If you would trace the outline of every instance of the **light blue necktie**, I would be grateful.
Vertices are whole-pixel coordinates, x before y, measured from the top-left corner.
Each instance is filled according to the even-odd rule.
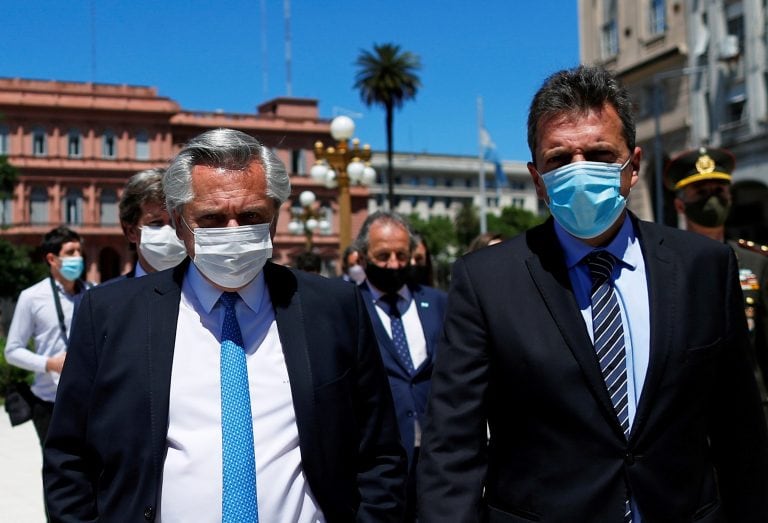
[[[235,313],[235,304],[240,296],[235,292],[224,292],[220,299],[225,311],[221,337],[221,404],[222,426],[222,475],[223,481],[222,504],[222,523],[258,523],[258,517],[253,429],[245,351],[241,332]]]
[[[603,377],[619,422],[627,440],[629,437],[628,399],[627,382],[626,354],[623,325],[616,293],[611,278],[617,259],[607,251],[602,250],[594,252],[587,256],[586,261],[589,268],[593,283],[591,294],[594,345]],[[628,494],[625,501],[623,522],[628,523],[632,521],[631,507]]]

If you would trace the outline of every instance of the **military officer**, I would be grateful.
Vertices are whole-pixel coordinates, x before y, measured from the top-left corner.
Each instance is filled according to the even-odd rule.
[[[735,253],[739,263],[741,288],[743,292],[753,351],[752,358],[766,414],[768,418],[768,396],[765,378],[768,378],[768,341],[766,331],[768,320],[768,248],[746,240],[727,240],[725,236],[725,223],[732,203],[731,190],[732,173],[735,166],[735,157],[728,150],[706,147],[702,147],[682,153],[671,160],[665,172],[665,184],[676,193],[674,204],[678,213],[684,216],[687,229],[721,242],[728,241]]]

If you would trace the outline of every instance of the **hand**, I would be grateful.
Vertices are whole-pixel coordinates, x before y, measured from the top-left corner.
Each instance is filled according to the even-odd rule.
[[[64,363],[66,356],[66,352],[63,352],[49,358],[46,363],[46,372],[54,372],[61,373],[63,368]]]

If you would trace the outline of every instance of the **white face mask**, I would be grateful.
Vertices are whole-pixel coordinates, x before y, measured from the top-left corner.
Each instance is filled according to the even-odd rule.
[[[139,243],[139,250],[142,256],[152,268],[159,271],[174,267],[183,261],[187,255],[185,246],[178,238],[174,229],[170,225],[165,225],[160,227],[152,226],[145,226],[141,227],[141,235]]]
[[[239,289],[251,282],[261,271],[272,254],[272,246],[269,223],[254,225],[218,228],[197,228],[192,232],[194,236],[195,254],[193,261],[202,274],[219,286],[228,289]]]
[[[354,265],[349,267],[347,273],[350,279],[359,285],[366,279],[366,275],[364,269],[359,265]]]

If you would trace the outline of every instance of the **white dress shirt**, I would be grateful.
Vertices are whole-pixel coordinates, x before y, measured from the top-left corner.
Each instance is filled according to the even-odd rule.
[[[67,343],[61,330],[53,293],[49,277],[45,279],[22,291],[17,302],[13,318],[9,330],[5,348],[5,357],[9,364],[34,372],[35,376],[31,391],[40,399],[50,402],[54,402],[59,378],[59,373],[45,371],[48,358],[67,351]],[[59,296],[66,329],[69,336],[73,314],[75,295],[68,294],[60,283],[54,280]],[[34,339],[34,352],[27,349],[29,339]]]
[[[222,515],[222,476],[220,338],[224,309],[218,302],[221,293],[203,278],[191,263],[183,282],[171,376],[167,454],[164,465],[160,511],[161,523],[184,522],[220,522]],[[253,424],[259,520],[264,522],[307,523],[324,522],[324,517],[303,474],[298,432],[287,369],[277,329],[275,313],[261,272],[254,280],[239,292],[241,298],[236,305],[236,313],[245,344]]]
[[[401,318],[414,368],[418,369],[421,364],[426,360],[427,356],[426,340],[417,309],[414,305],[414,301],[411,293],[407,286],[403,286],[398,292],[399,298],[407,303],[407,309],[402,313]],[[372,295],[377,306],[376,310],[389,337],[392,338],[391,321],[389,314],[389,305],[381,300],[383,293],[369,282]]]

